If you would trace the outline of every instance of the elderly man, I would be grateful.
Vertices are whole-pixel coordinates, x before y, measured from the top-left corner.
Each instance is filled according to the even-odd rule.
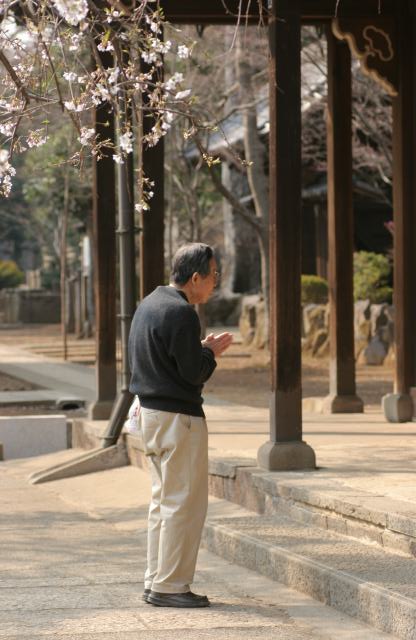
[[[133,319],[129,340],[129,355],[132,374],[129,390],[139,397],[141,408],[139,423],[141,428],[145,452],[151,462],[152,492],[148,523],[148,546],[144,596],[145,601],[157,606],[176,607],[205,607],[210,605],[207,597],[194,594],[190,589],[194,574],[202,530],[206,514],[208,498],[208,478],[207,429],[202,403],[201,389],[216,367],[216,358],[228,348],[232,341],[232,334],[209,335],[201,342],[201,330],[198,316],[192,305],[206,302],[212,293],[219,276],[213,250],[207,244],[193,243],[181,247],[173,258],[171,282],[170,286],[159,286],[140,303]]]

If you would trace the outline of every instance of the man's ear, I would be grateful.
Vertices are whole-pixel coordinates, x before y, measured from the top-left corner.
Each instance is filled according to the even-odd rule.
[[[199,276],[198,272],[194,272],[191,278],[192,284],[196,284],[197,281]]]

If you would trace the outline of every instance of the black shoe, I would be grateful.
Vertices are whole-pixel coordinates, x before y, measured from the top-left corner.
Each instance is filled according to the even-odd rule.
[[[191,591],[184,593],[178,593],[174,594],[162,593],[151,591],[146,601],[156,606],[165,607],[192,608],[209,607],[210,603],[207,597],[195,594]]]
[[[143,595],[142,596],[142,600],[146,602],[146,603],[150,603],[149,602],[148,598],[151,592],[151,590],[149,589],[144,589]]]

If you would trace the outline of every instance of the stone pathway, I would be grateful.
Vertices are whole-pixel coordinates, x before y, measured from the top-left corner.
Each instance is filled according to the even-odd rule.
[[[374,640],[391,637],[375,631],[296,592],[246,569],[235,566],[204,550],[200,554],[194,591],[207,593],[212,601],[212,608],[199,610],[159,609],[145,604],[141,599],[143,588],[142,578],[145,562],[147,504],[149,495],[149,479],[146,473],[134,467],[126,467],[36,486],[26,483],[30,473],[74,456],[73,450],[50,455],[1,463],[0,576],[0,640],[49,640],[53,638],[72,640],[183,640],[211,639],[220,640],[346,640]],[[210,510],[232,518],[234,505],[213,500]]]

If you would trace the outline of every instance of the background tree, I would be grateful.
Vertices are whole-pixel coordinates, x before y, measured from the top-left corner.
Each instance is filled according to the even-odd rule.
[[[31,225],[37,236],[43,255],[49,257],[50,271],[48,284],[53,285],[50,276],[55,277],[55,287],[59,281],[59,267],[61,255],[63,212],[65,208],[66,183],[68,180],[68,213],[67,248],[78,256],[79,250],[79,222],[84,223],[88,230],[91,226],[91,181],[91,162],[85,162],[81,173],[67,170],[67,159],[71,154],[71,128],[67,126],[59,128],[42,147],[26,154],[21,173],[24,184],[22,189],[24,200],[30,213]]]

